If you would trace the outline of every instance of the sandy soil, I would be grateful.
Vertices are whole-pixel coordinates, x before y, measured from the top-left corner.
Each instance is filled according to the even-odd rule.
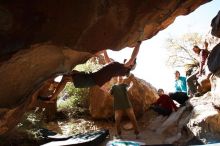
[[[118,140],[120,139],[115,139],[116,131],[113,119],[95,121],[90,118],[91,117],[86,116],[85,117],[75,118],[74,118],[67,120],[58,120],[54,122],[50,122],[46,124],[44,123],[42,128],[46,128],[50,130],[54,131],[63,135],[73,135],[79,133],[84,133],[90,131],[94,131],[100,129],[108,129],[110,133],[110,136],[99,146],[105,146],[109,141],[114,140]],[[154,112],[152,111],[147,111],[139,120],[138,118],[138,122],[140,133],[137,140],[132,129],[128,130],[124,129],[125,127],[129,128],[130,124],[128,120],[126,120],[122,121],[122,140],[136,141],[143,142],[147,144],[162,144],[163,138],[162,136],[157,134],[155,128],[158,125],[155,125],[155,127],[149,127],[149,123],[153,120],[159,116]],[[13,134],[6,140],[7,139],[4,139],[5,143],[4,142],[4,146],[5,144],[13,146],[17,145],[22,146],[29,146],[44,144],[46,143],[43,141],[36,141],[30,138],[30,136],[26,135],[24,131],[20,132],[19,128],[14,130]]]

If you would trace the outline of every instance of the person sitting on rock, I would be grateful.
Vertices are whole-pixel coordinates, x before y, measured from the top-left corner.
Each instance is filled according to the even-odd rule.
[[[158,89],[158,92],[159,98],[153,105],[151,108],[156,112],[159,114],[163,115],[164,116],[169,116],[173,111],[177,111],[177,107],[173,101],[168,95],[164,94],[164,90],[162,89]]]
[[[198,85],[199,87],[198,78],[201,77],[204,73],[205,75],[205,68],[207,59],[209,55],[208,46],[208,44],[205,40],[204,46],[205,44],[205,49],[201,49],[197,46],[195,46],[194,45],[193,50],[199,57],[199,66],[198,70],[197,70],[191,75],[187,78],[187,82],[189,93],[192,95],[190,96],[199,95],[198,90],[197,92]],[[207,77],[208,79],[210,75],[208,75]]]
[[[124,76],[129,74],[134,65],[134,61],[139,51],[139,46],[140,48],[141,41],[138,41],[133,51],[130,59],[127,63],[123,64],[120,63],[115,61],[113,62],[109,59],[107,64],[99,70],[95,72],[89,73],[81,72],[74,70],[71,73],[63,75],[63,77],[51,99],[52,100],[56,100],[56,99],[58,95],[64,88],[67,82],[73,82],[74,86],[77,88],[86,88],[91,87],[97,85],[101,87],[107,82],[111,80],[111,78],[119,76]]]
[[[114,98],[114,105],[113,103],[114,108],[115,122],[117,133],[120,138],[121,134],[121,129],[120,125],[123,114],[126,113],[126,114],[129,118],[134,128],[134,132],[138,137],[139,132],[136,118],[134,113],[133,108],[128,97],[128,93],[127,93],[133,85],[133,81],[132,83],[131,81],[129,85],[124,83],[121,76],[119,76],[115,85],[113,85],[110,91],[110,93]]]
[[[186,78],[182,76],[180,76],[180,72],[179,71],[175,71],[175,92],[173,92],[169,93],[169,95],[171,98],[172,99],[178,102],[179,104],[184,105],[185,103],[189,98],[187,94]]]

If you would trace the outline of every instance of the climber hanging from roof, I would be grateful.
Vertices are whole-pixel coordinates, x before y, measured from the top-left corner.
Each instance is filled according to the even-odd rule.
[[[61,81],[57,87],[55,91],[50,100],[56,100],[56,99],[58,95],[64,88],[67,82],[73,82],[74,86],[77,88],[85,88],[97,85],[101,87],[102,86],[107,82],[111,80],[112,77],[129,75],[130,71],[132,70],[135,65],[135,63],[136,57],[139,51],[139,46],[140,48],[141,41],[138,41],[132,53],[131,57],[128,62],[127,62],[123,64],[115,61],[111,62],[109,58],[106,60],[108,60],[106,65],[99,70],[95,72],[89,73],[81,72],[74,70],[68,74],[63,75],[63,77]],[[104,55],[106,58],[105,52],[104,50]]]
[[[121,130],[121,120],[125,113],[127,113],[126,114],[130,120],[134,128],[134,132],[136,136],[137,139],[139,134],[138,126],[135,114],[131,103],[128,96],[128,93],[133,86],[133,82],[131,80],[130,83],[128,83],[122,82],[124,81],[121,75],[119,76],[117,76],[117,80],[113,85],[109,91],[112,96],[113,98],[114,96],[113,104],[114,110],[115,124],[116,130],[117,132],[116,137],[121,138],[122,131]],[[132,66],[131,70],[135,68],[136,64],[136,57],[138,53],[139,49],[139,47],[137,47],[136,50],[134,50],[131,56],[131,58],[127,63],[131,63],[132,65]],[[111,61],[106,51],[106,50],[102,53],[104,53],[104,58],[106,62],[106,63],[110,63]],[[126,59],[124,60],[124,64],[126,64]],[[136,45],[139,46],[140,46],[140,44]]]

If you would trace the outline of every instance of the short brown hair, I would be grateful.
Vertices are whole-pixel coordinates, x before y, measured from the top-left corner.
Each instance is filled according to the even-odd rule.
[[[194,48],[200,48],[196,45],[194,46],[192,47]]]

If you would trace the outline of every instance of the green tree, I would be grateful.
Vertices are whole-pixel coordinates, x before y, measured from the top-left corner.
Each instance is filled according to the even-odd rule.
[[[92,58],[89,60],[84,64],[77,65],[74,69],[78,71],[83,71],[88,73],[89,72],[94,72],[100,69],[102,66],[99,62],[99,59],[102,57],[100,56],[101,57],[96,57]]]

